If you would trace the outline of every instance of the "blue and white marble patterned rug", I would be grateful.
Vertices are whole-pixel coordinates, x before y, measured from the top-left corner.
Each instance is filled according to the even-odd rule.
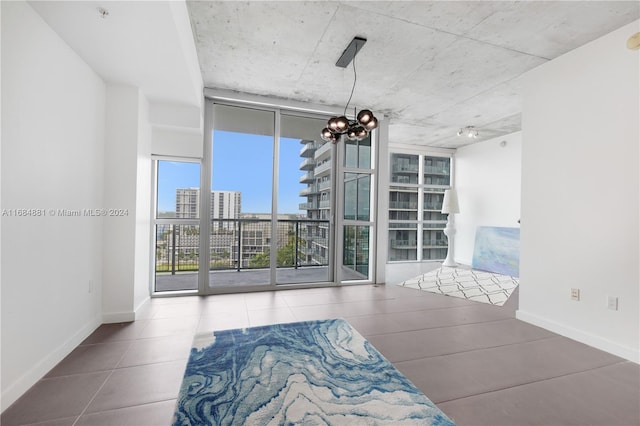
[[[301,322],[232,330],[218,331],[196,335],[177,402],[173,425],[441,425],[454,425],[452,421],[394,367],[365,339],[344,320],[332,320]]]

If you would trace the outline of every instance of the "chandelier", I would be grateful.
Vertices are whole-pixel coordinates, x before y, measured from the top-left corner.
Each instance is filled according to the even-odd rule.
[[[378,125],[378,121],[371,110],[367,109],[362,110],[356,114],[354,108],[354,119],[347,118],[346,113],[355,88],[357,77],[355,62],[355,56],[365,43],[367,39],[355,37],[347,47],[335,65],[345,69],[353,59],[354,80],[349,99],[341,116],[336,116],[332,117],[328,120],[327,125],[321,132],[321,136],[323,140],[336,143],[343,134],[350,140],[361,140],[367,136],[371,130],[375,129]]]

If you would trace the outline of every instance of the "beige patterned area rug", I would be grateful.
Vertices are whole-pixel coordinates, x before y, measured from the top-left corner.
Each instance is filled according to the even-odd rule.
[[[402,286],[464,299],[501,306],[507,301],[519,283],[519,278],[510,276],[477,270],[462,268],[442,267],[397,284]]]

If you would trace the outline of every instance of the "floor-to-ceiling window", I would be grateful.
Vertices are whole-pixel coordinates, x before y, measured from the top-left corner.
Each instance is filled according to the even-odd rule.
[[[447,253],[447,239],[443,231],[446,225],[447,217],[441,213],[444,191],[451,186],[451,158],[447,156],[427,155],[407,153],[392,153],[390,160],[389,219],[388,261],[399,261],[443,260]]]
[[[375,172],[373,166],[373,154],[371,137],[358,141],[345,140],[341,142],[343,155],[342,180],[343,194],[342,213],[342,256],[341,281],[370,281],[374,279],[373,275],[375,254],[374,249],[375,231],[374,192]]]
[[[283,286],[336,285],[343,283],[373,282],[375,266],[375,146],[372,135],[360,141],[341,140],[334,144],[320,139],[320,130],[326,126],[327,116],[312,111],[290,110],[276,106],[207,99],[205,111],[205,141],[202,160],[190,164],[198,170],[187,173],[192,179],[187,183],[177,170],[188,162],[156,160],[157,174],[158,207],[154,221],[156,233],[155,291],[197,291],[202,294],[270,289]],[[173,182],[169,185],[164,178],[172,164],[175,169]],[[171,192],[172,202],[159,200]]]

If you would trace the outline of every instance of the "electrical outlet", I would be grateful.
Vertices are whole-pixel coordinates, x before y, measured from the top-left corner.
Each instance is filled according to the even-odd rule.
[[[607,308],[610,310],[618,311],[618,298],[613,296],[608,296],[607,301]]]
[[[571,291],[571,300],[578,301],[580,300],[580,289],[574,288],[572,288]]]

